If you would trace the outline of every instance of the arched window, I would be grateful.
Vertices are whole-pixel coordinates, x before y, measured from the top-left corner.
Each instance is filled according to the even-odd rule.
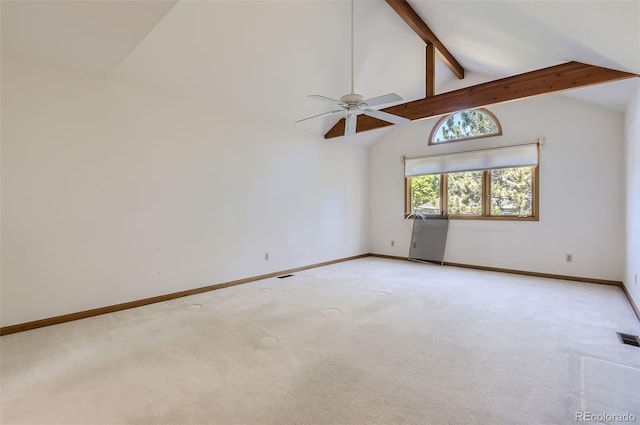
[[[429,140],[429,145],[440,144],[455,141],[467,140],[492,136],[501,135],[502,131],[500,124],[496,117],[489,111],[483,108],[478,109],[459,111],[442,118],[437,122],[432,131]]]

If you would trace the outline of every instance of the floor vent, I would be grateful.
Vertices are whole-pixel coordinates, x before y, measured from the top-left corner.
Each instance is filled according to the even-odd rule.
[[[636,335],[627,334],[623,333],[617,332],[618,337],[621,343],[637,347],[640,347],[640,338]]]
[[[286,274],[288,275],[278,276],[279,279],[282,279],[294,276],[293,274]]]

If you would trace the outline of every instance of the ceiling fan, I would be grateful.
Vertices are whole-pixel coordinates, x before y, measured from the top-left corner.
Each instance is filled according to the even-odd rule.
[[[371,107],[404,100],[399,95],[392,93],[368,99],[366,99],[361,95],[354,92],[354,0],[351,0],[351,92],[343,96],[338,100],[319,95],[309,95],[309,97],[334,104],[342,108],[294,121],[297,123],[310,119],[340,112],[345,112],[345,136],[349,136],[356,133],[356,124],[357,116],[361,113],[381,120],[400,125],[410,123],[409,119],[374,109],[370,109]]]

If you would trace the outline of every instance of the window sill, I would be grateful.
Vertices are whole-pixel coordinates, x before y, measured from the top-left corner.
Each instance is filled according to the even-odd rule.
[[[485,221],[483,220],[500,221],[539,221],[539,218],[534,216],[518,217],[520,216],[484,216],[462,215],[449,215],[449,220],[478,220]],[[409,214],[405,213],[405,219],[413,219],[417,218],[415,214]],[[440,215],[427,215],[424,217],[438,219],[444,217]]]

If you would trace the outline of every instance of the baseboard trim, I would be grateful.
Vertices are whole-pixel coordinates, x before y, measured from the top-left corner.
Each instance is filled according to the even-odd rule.
[[[367,257],[371,254],[362,254],[354,256],[283,270],[265,274],[197,288],[162,295],[103,307],[37,320],[23,323],[0,327],[0,336],[68,322],[119,311],[188,296],[234,286],[291,273],[357,259]]]
[[[623,283],[622,288],[622,289],[626,296],[631,306],[639,321],[640,321],[640,308],[636,304],[627,289],[625,285]]]
[[[68,322],[142,306],[229,287],[300,271],[320,267],[367,257],[375,257],[396,260],[411,261],[409,258],[375,253],[367,253],[328,261],[236,280],[172,293],[98,308],[28,322],[0,327],[0,336]],[[518,270],[448,262],[442,265],[488,271],[557,279],[589,283],[609,285],[621,287],[640,321],[640,308],[636,305],[622,282],[609,280]]]
[[[371,253],[368,255],[374,257],[383,258],[397,260],[403,260],[408,261],[410,260],[406,257],[395,256],[382,254]]]
[[[618,286],[623,287],[622,281],[618,281],[565,275],[553,274],[538,272],[509,269],[459,263],[451,262],[444,262],[443,265],[448,266],[473,269],[487,271],[497,272],[530,276],[565,280],[572,281]],[[375,257],[399,260],[411,261],[410,258],[380,254],[369,254]]]
[[[537,272],[490,267],[449,262],[444,262],[443,265],[457,267],[506,273],[531,276],[564,280],[580,282],[617,286],[622,286],[622,281],[617,281],[584,277],[565,275]]]

